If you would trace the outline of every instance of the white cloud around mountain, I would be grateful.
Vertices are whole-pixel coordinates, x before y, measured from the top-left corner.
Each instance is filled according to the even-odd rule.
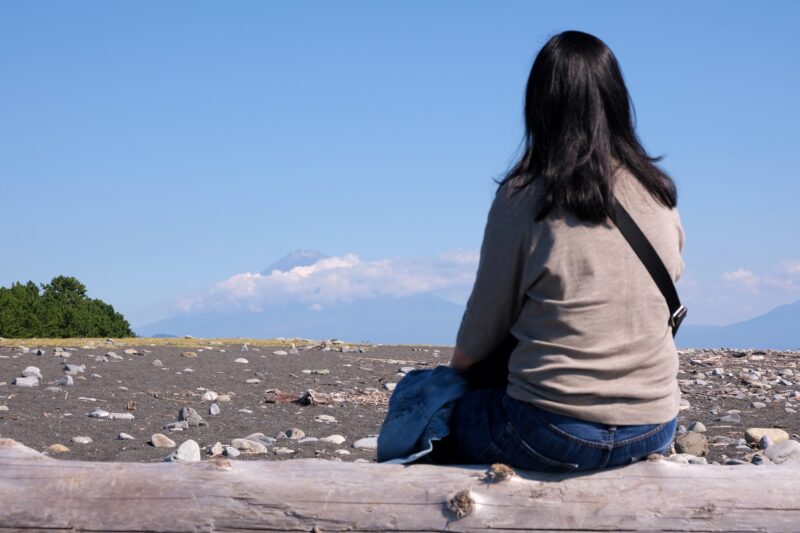
[[[323,258],[309,265],[295,267],[285,271],[273,270],[268,273],[238,273],[200,293],[179,298],[176,304],[177,312],[209,310],[247,309],[258,311],[270,306],[292,303],[304,303],[312,310],[321,310],[325,305],[383,296],[401,297],[418,294],[433,294],[458,303],[464,303],[474,280],[480,254],[475,251],[452,251],[430,258],[412,260],[397,258],[367,261],[354,254]]]
[[[800,290],[800,261],[794,260],[786,260],[781,263],[770,271],[759,275],[750,270],[742,268],[729,272],[726,272],[721,275],[722,280],[756,294],[765,288],[771,288],[789,291],[796,291]]]

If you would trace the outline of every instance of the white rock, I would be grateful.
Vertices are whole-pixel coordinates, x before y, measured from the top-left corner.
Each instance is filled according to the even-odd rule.
[[[284,350],[277,350],[272,352],[274,353],[272,354],[281,356],[288,355],[288,352]]]
[[[337,422],[336,418],[330,415],[322,414],[323,415],[319,415],[315,416],[314,420],[315,422],[328,423],[335,423]]]
[[[201,461],[201,452],[198,443],[193,440],[189,439],[180,444],[181,445],[164,460],[164,461],[185,463]]]
[[[278,455],[287,455],[294,454],[295,450],[283,447],[278,447],[273,449],[273,452]]]
[[[331,443],[337,445],[341,444],[347,440],[344,436],[336,434],[335,434],[327,436],[321,439],[320,440],[324,442]]]
[[[220,408],[218,404],[214,403],[212,403],[209,407],[209,415],[214,416],[216,416],[220,414]]]
[[[92,437],[84,436],[75,436],[70,439],[70,442],[80,444],[87,444],[92,442],[94,441],[90,438]]]
[[[120,432],[117,437],[117,440],[136,440],[134,439],[136,438],[129,434],[122,432]]]
[[[92,418],[108,418],[108,417],[110,413],[102,409],[98,408],[91,412],[86,415]]]
[[[236,359],[232,362],[236,363],[243,364],[247,364],[250,362],[245,358],[240,357]]]
[[[203,402],[204,401],[213,401],[217,400],[218,396],[219,396],[217,392],[208,390],[204,393],[202,397]]]
[[[24,387],[34,387],[39,385],[38,379],[34,376],[28,376],[24,377],[18,377],[14,379],[13,384],[17,386]]]
[[[397,385],[397,383],[392,382],[388,382],[383,385],[386,390],[390,391],[394,391]]]
[[[782,442],[774,444],[764,450],[764,454],[772,461],[777,464],[790,462],[793,463],[800,462],[800,442],[793,440],[787,440]]]
[[[39,379],[43,379],[40,369],[34,366],[28,366],[22,371],[21,376],[25,377],[29,377],[33,376]]]
[[[745,439],[747,443],[757,444],[765,436],[769,437],[773,444],[777,444],[789,440],[789,434],[784,430],[776,428],[750,428],[745,431]]]
[[[345,449],[338,449],[333,452],[339,455],[350,455],[350,451],[349,451]]]
[[[107,418],[110,420],[132,420],[135,418],[133,414],[128,412],[118,413],[113,413],[113,412],[108,414]]]
[[[250,378],[245,381],[245,383],[250,384],[258,384],[260,383],[260,379],[256,378]]]
[[[368,449],[372,450],[377,449],[377,437],[368,437],[357,440],[353,443],[351,447],[358,449]]]

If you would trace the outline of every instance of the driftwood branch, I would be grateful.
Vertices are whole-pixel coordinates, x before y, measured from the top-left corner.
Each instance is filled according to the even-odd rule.
[[[127,531],[472,531],[488,529],[495,531],[544,530],[797,531],[800,520],[800,465],[724,466],[687,465],[658,461],[582,475],[526,473],[493,476],[504,481],[490,483],[482,467],[405,466],[335,462],[311,459],[275,462],[212,460],[191,464],[94,463],[51,459],[10,439],[0,439],[0,530]]]

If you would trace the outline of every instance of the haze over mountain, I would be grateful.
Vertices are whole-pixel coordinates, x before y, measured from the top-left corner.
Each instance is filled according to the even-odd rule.
[[[800,300],[791,304],[780,306],[766,313],[748,320],[724,326],[688,325],[681,328],[676,338],[678,346],[688,348],[714,348],[718,347],[747,348],[796,349],[800,348]]]
[[[242,273],[218,283],[206,291],[184,299],[172,316],[137,329],[137,333],[145,336],[190,334],[196,337],[261,337],[341,338],[346,340],[404,344],[421,343],[452,345],[464,310],[458,298],[446,297],[460,292],[460,301],[465,301],[473,279],[478,256],[470,253],[449,253],[433,259],[409,262],[387,260],[365,261],[354,255],[331,257],[317,251],[297,250],[276,261],[259,273]],[[709,348],[719,347],[791,349],[800,347],[800,300],[749,320],[725,326],[683,325],[676,339],[678,347]]]
[[[354,256],[333,258],[316,251],[297,250],[273,263],[258,274],[240,274],[218,284],[204,294],[189,298],[180,310],[167,318],[136,329],[141,336],[190,334],[196,337],[279,337],[328,338],[389,343],[453,344],[464,307],[434,292],[438,288],[444,293],[469,285],[477,259],[469,254],[451,254],[433,261],[416,264],[392,263],[388,261],[366,262]]]

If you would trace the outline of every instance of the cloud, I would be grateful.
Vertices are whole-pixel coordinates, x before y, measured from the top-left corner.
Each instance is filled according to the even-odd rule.
[[[743,287],[754,292],[757,292],[761,283],[761,278],[749,270],[741,268],[734,271],[723,273],[721,277],[723,281],[729,282]]]
[[[354,254],[324,258],[306,266],[297,266],[286,271],[274,270],[267,274],[247,272],[235,275],[200,293],[179,298],[175,307],[178,312],[190,312],[202,310],[224,310],[241,308],[259,311],[267,307],[290,303],[303,303],[314,311],[335,303],[384,296],[400,297],[418,294],[435,294],[452,301],[464,302],[474,281],[479,255],[477,251],[451,251],[429,258],[411,260],[396,258],[367,261]]]

